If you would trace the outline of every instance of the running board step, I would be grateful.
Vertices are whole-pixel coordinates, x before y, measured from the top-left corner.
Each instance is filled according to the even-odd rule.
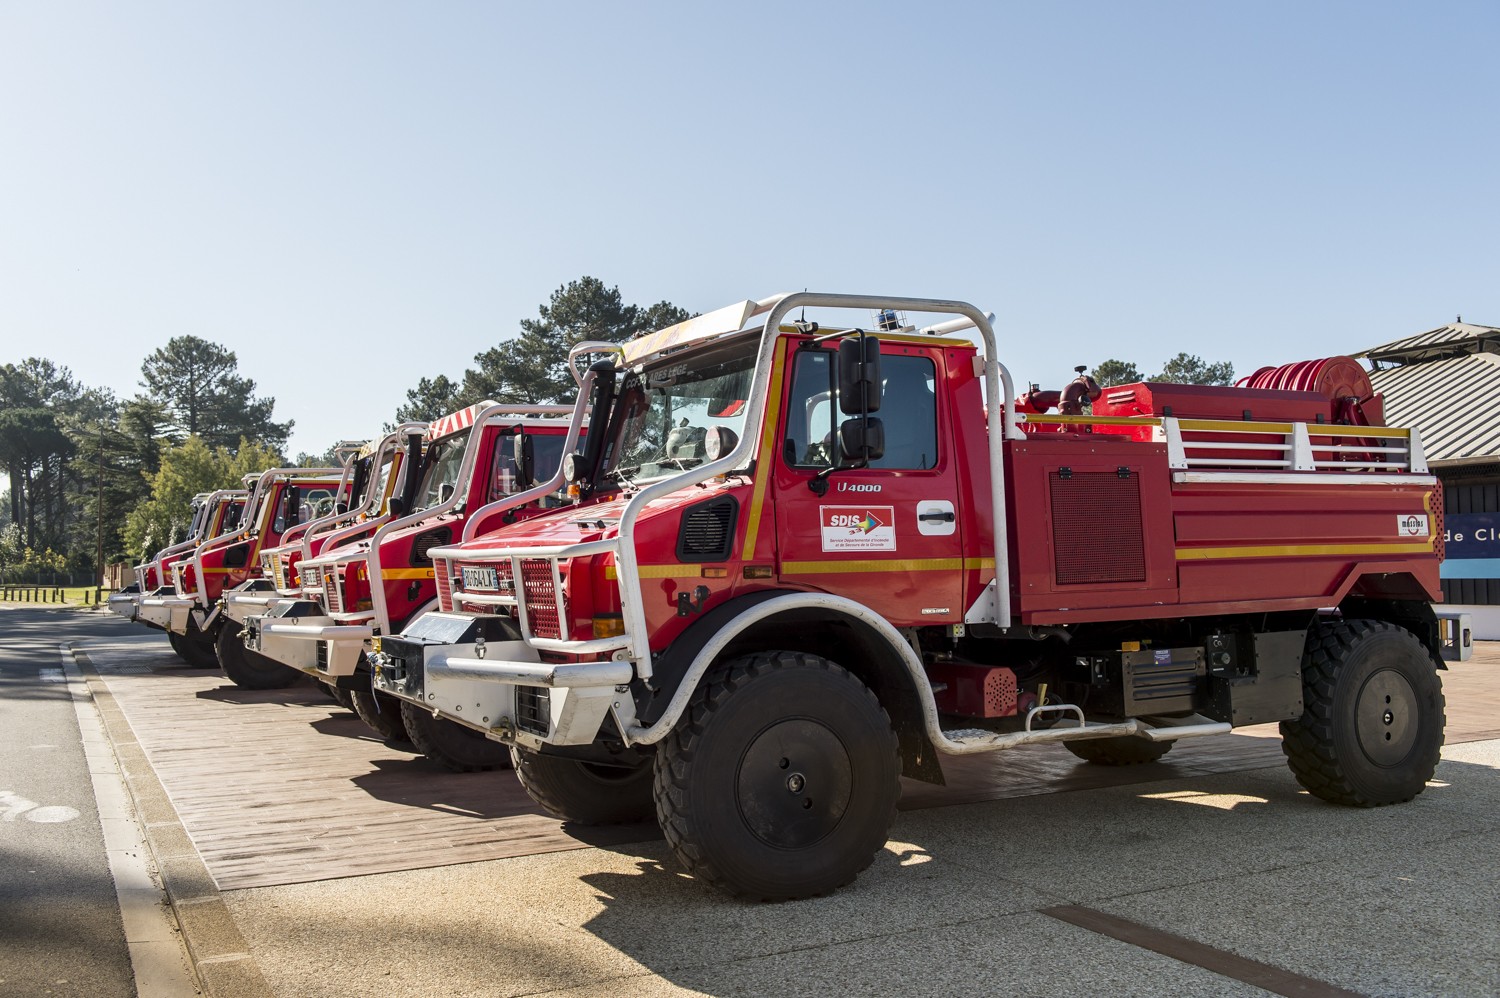
[[[982,729],[958,729],[941,731],[942,742],[937,745],[938,750],[946,754],[961,755],[1003,750],[1031,744],[1051,743],[1112,737],[1138,737],[1157,742],[1229,733],[1233,726],[1224,722],[1195,723],[1194,719],[1187,719],[1188,723],[1153,725],[1133,719],[1122,722],[1112,723],[1065,722],[1067,726],[1011,732],[995,732]]]

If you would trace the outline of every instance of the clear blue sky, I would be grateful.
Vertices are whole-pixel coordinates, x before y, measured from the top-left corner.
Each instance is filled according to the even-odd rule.
[[[1117,356],[1152,370],[1181,349],[1238,369],[1366,348],[1454,318],[1500,326],[1500,3],[1161,2],[937,3],[94,3],[0,0],[0,363],[40,353],[88,383],[134,394],[142,357],[177,334],[228,344],[282,419],[296,419],[292,453],[378,430],[420,375],[459,374],[475,353],[510,335],[560,283],[591,273],[641,304],[667,299],[697,311],[793,288],[964,298],[995,312],[1015,379],[1059,386],[1075,366]]]

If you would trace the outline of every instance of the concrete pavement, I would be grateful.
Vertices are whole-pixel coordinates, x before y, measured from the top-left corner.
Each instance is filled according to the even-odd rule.
[[[1408,805],[1359,812],[1324,804],[1303,793],[1283,766],[901,812],[885,852],[853,886],[828,898],[775,906],[731,902],[680,873],[660,840],[444,866],[442,842],[410,844],[432,868],[218,892],[198,878],[199,896],[178,911],[191,940],[193,910],[212,915],[202,938],[229,932],[254,972],[209,983],[215,995],[708,995],[1016,994],[1255,994],[1500,995],[1500,740],[1448,745],[1434,784]],[[95,656],[125,656],[119,643],[95,648]],[[178,824],[174,848],[192,847]]]

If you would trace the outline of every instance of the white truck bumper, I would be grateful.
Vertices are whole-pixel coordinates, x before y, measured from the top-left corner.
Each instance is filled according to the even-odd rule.
[[[594,741],[607,714],[614,710],[622,723],[634,719],[633,700],[622,690],[634,675],[629,662],[542,663],[536,650],[521,640],[476,640],[476,618],[434,612],[425,616],[398,638],[382,638],[373,660],[376,688],[502,740],[528,747],[544,745],[587,745]]]
[[[354,675],[361,654],[367,651],[374,629],[371,623],[343,621],[324,615],[288,615],[306,606],[306,601],[284,600],[265,614],[250,616],[245,622],[247,648],[311,675],[326,678],[335,678]]]

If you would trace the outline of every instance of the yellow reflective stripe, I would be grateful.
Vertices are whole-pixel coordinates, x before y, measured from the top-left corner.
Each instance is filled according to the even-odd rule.
[[[775,471],[773,443],[777,427],[777,416],[779,412],[787,339],[781,338],[777,343],[770,375],[765,411],[765,424],[756,460],[756,479],[752,494],[744,548],[744,559],[751,561],[755,560],[759,530],[767,484]]]
[[[638,578],[651,579],[700,576],[702,566],[695,564],[688,565],[680,564],[661,564],[657,565],[637,565]],[[610,565],[605,567],[605,579],[614,580],[618,578],[616,566]]]
[[[1433,543],[1431,539],[1418,543],[1396,543],[1353,545],[1296,545],[1242,546],[1202,548],[1177,548],[1176,554],[1177,561],[1341,555],[1372,555],[1426,553],[1431,551]]]
[[[871,571],[875,572],[957,570],[993,570],[995,566],[994,558],[947,558],[943,559],[908,559],[808,562],[788,562],[783,565],[782,574],[811,574],[842,573]],[[637,566],[640,578],[647,579],[701,576],[702,565],[661,564]],[[618,579],[616,567],[612,565],[605,568],[605,577],[611,580]]]
[[[1311,436],[1342,436],[1408,439],[1411,432],[1409,428],[1338,425],[1322,425],[1309,423],[1306,428]]]
[[[1026,423],[1039,424],[1088,425],[1127,425],[1150,426],[1161,425],[1161,419],[1157,417],[1140,416],[1134,417],[1073,416],[1024,413],[1019,415]]]
[[[387,581],[397,581],[431,579],[435,578],[435,570],[431,568],[424,569],[420,568],[409,568],[407,569],[382,569],[382,578]]]
[[[782,575],[873,573],[936,571],[958,571],[978,566],[966,564],[966,559],[956,558],[939,558],[935,559],[896,559],[829,561],[790,561],[782,563]],[[976,562],[981,559],[970,559]]]
[[[1218,420],[1179,419],[1178,424],[1181,429],[1188,430],[1286,434],[1293,432],[1294,424],[1289,422],[1265,422]],[[1315,424],[1308,424],[1310,432]]]
[[[1245,421],[1181,419],[1178,426],[1184,430],[1221,431],[1259,433],[1278,433],[1283,434],[1292,432],[1295,424],[1287,422],[1249,422]],[[1305,423],[1309,436],[1342,436],[1404,439],[1410,437],[1410,430],[1405,428],[1357,426]]]

